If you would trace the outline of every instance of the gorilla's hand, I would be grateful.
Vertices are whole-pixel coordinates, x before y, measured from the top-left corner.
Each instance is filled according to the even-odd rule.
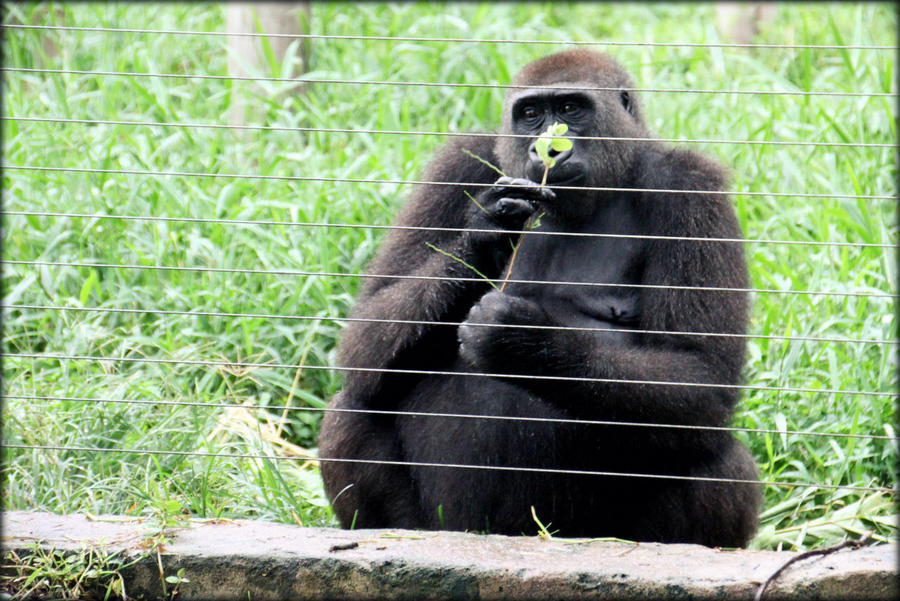
[[[552,331],[531,328],[497,327],[503,325],[552,325],[545,311],[531,300],[495,291],[486,294],[470,310],[466,320],[458,327],[459,355],[481,373],[515,373],[527,365],[533,365],[536,353],[548,343],[547,337]],[[529,358],[526,362],[522,360],[523,355]],[[484,327],[476,324],[489,324]]]
[[[471,231],[465,238],[471,246],[467,253],[463,254],[469,262],[478,267],[488,277],[495,278],[499,276],[503,267],[508,261],[517,238],[530,217],[534,215],[539,204],[554,200],[556,195],[549,188],[541,186],[527,179],[515,179],[504,176],[498,179],[493,186],[483,189],[475,200],[479,207],[471,207],[468,225]]]
[[[527,179],[504,177],[498,179],[492,187],[484,189],[478,196],[478,202],[484,210],[485,217],[494,224],[508,230],[522,230],[527,220],[533,214],[540,203],[551,201],[556,198],[553,191]]]

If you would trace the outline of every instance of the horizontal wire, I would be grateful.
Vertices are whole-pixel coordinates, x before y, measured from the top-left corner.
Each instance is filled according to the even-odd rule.
[[[72,267],[124,269],[168,271],[253,274],[258,275],[314,276],[329,277],[355,277],[371,279],[388,279],[492,283],[571,286],[611,288],[682,290],[713,292],[765,293],[778,294],[814,295],[838,297],[855,297],[897,299],[900,295],[882,292],[849,292],[723,287],[666,285],[662,284],[632,284],[620,283],[509,279],[505,280],[473,277],[425,276],[424,275],[323,272],[292,270],[263,270],[240,268],[228,268],[123,264],[1,259],[0,265]]]
[[[178,30],[155,30],[128,28],[113,28],[11,24],[3,24],[0,28],[98,32],[109,33],[163,34],[182,35],[308,39],[358,40],[371,41],[461,43],[541,45],[608,46],[673,47],[706,48],[756,48],[779,49],[824,49],[847,50],[899,50],[899,46],[873,45],[821,45],[785,44],[716,43],[658,42],[586,41],[542,40],[511,40],[501,39],[416,37],[310,34],[196,31]]]
[[[277,175],[246,174],[141,170],[129,170],[18,165],[3,163],[0,167],[5,170],[44,171],[83,173],[99,173],[119,175],[137,175],[160,176],[229,178],[243,179],[299,181],[304,182],[392,184],[407,185],[425,185],[467,187],[493,187],[495,183],[467,182],[455,182],[420,180],[396,180],[345,178],[335,178]],[[549,184],[545,187],[554,190],[598,191],[605,192],[633,192],[679,194],[759,196],[797,198],[897,200],[897,195],[863,195],[740,191],[637,188],[575,186],[562,186]],[[506,184],[510,188],[528,188],[532,186],[523,184]]]
[[[283,319],[305,321],[328,321],[417,325],[462,326],[463,322],[416,320],[318,316],[305,316],[278,314],[239,313],[150,309],[138,309],[95,307],[77,307],[38,305],[0,305],[0,310],[46,310],[133,314],[145,314],[237,318]],[[586,332],[661,335],[674,335],[692,337],[717,337],[741,339],[761,339],[794,342],[798,341],[809,342],[880,344],[893,345],[900,344],[900,340],[886,339],[867,339],[755,334],[736,334],[717,332],[685,332],[662,330],[628,329],[569,326],[555,326],[528,324],[481,324],[473,323],[468,325],[476,327],[529,329],[563,331],[581,331]]]
[[[839,489],[896,494],[894,488],[770,481],[762,480],[673,475],[545,468],[444,463],[340,458],[322,458],[310,454],[306,456],[282,456],[276,455],[146,449],[131,449],[73,446],[15,444],[3,443],[0,448],[30,450],[127,453],[153,455],[172,455],[217,458],[307,461],[436,468],[469,469],[550,474],[638,478],[689,481],[696,481],[771,486],[815,488],[835,490]]]
[[[49,359],[71,361],[95,361],[160,364],[175,364],[234,369],[304,369],[326,371],[343,371],[365,373],[383,373],[407,375],[489,377],[507,379],[622,384],[650,385],[758,391],[785,393],[805,393],[889,397],[896,396],[897,392],[867,391],[731,384],[641,380],[563,376],[553,376],[452,371],[332,366],[283,364],[201,360],[122,357],[103,357],[84,355],[72,355],[37,353],[10,353],[2,352],[0,358],[21,359]]]
[[[302,133],[339,133],[389,135],[410,135],[456,137],[518,138],[533,139],[534,135],[475,132],[452,132],[397,130],[383,130],[250,125],[139,121],[76,119],[69,119],[50,117],[30,117],[0,116],[0,120],[26,122],[102,125],[122,125],[244,130],[275,131]],[[885,143],[832,142],[802,141],[773,141],[673,138],[610,136],[567,136],[572,140],[597,141],[627,141],[677,143],[791,146],[886,148],[895,148],[895,144]]]
[[[0,67],[0,72],[57,74],[134,77],[247,81],[281,82],[299,84],[338,84],[384,86],[417,87],[481,88],[515,90],[519,89],[536,90],[571,90],[574,86],[460,83],[440,82],[326,79],[223,75],[102,71],[9,67]],[[643,93],[729,94],[750,95],[813,96],[834,97],[897,97],[898,93],[888,92],[843,92],[764,90],[719,90],[682,88],[610,87],[578,86],[577,90],[590,91],[611,91],[615,92],[628,91]]]
[[[168,222],[180,222],[237,225],[252,225],[366,229],[400,230],[411,231],[497,233],[491,229],[371,224],[356,224],[265,220],[253,220],[214,218],[170,217],[135,215],[122,215],[33,211],[4,210],[0,214],[9,215],[90,219],[99,219]],[[886,243],[841,242],[707,237],[673,236],[638,234],[613,234],[607,233],[546,231],[536,229],[522,231],[522,235],[535,236],[553,236],[587,238],[629,239],[673,241],[688,241],[726,243],[741,243],[827,247],[845,247],[899,249],[899,245]]]
[[[427,417],[492,420],[503,421],[550,423],[582,425],[641,427],[706,431],[740,432],[758,434],[792,435],[896,441],[900,440],[896,436],[771,429],[673,424],[582,419],[552,418],[540,418],[536,417],[428,412],[338,408],[332,407],[304,407],[277,405],[253,405],[229,403],[209,403],[193,401],[174,401],[135,399],[102,399],[86,397],[70,397],[16,394],[2,394],[0,398],[41,401],[60,401],[105,404],[124,404],[178,406],[210,408],[287,411],[325,412],[413,417]]]

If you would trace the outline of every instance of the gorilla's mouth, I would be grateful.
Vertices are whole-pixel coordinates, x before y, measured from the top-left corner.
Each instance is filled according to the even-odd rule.
[[[584,173],[580,171],[574,172],[562,172],[558,174],[553,174],[553,171],[551,170],[547,181],[547,185],[552,186],[573,186],[577,185],[584,180]]]
[[[585,179],[586,174],[583,168],[579,168],[576,161],[572,161],[557,166],[550,169],[547,178],[546,185],[551,186],[573,186],[580,185]],[[540,182],[544,174],[544,165],[541,163],[532,163],[529,167],[527,177],[535,182]]]

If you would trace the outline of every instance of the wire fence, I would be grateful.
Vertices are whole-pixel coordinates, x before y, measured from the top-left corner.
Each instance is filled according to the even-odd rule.
[[[893,382],[872,382],[872,389],[858,390],[805,386],[778,386],[642,379],[594,378],[432,370],[349,367],[326,365],[131,356],[100,356],[87,354],[46,352],[4,352],[5,369],[23,369],[36,362],[171,365],[233,370],[300,370],[389,374],[412,376],[443,376],[574,382],[837,397],[896,398]],[[402,416],[432,419],[493,420],[630,428],[653,428],[698,431],[740,432],[744,434],[881,441],[895,448],[899,438],[889,435],[778,428],[758,428],[590,419],[555,419],[524,416],[312,407],[260,404],[250,397],[226,403],[139,398],[105,398],[23,393],[5,390],[3,398],[37,403],[59,401],[89,405],[127,404],[210,409],[242,408],[259,411],[342,412],[397,417]],[[746,48],[779,50],[897,52],[896,45],[858,45],[771,44],[472,39],[443,37],[289,34],[4,24],[2,30],[102,33],[108,35],[258,37],[312,40],[478,44],[559,45],[593,47],[620,46],[680,48]],[[0,67],[4,78],[74,76],[110,81],[137,78],[283,83],[315,85],[516,90],[527,88],[558,90],[566,87],[441,81],[393,81],[377,79],[302,77],[277,77],[87,69],[30,68],[6,65]],[[239,458],[243,459],[336,461],[419,467],[745,483],[749,480],[659,474],[364,459],[336,459],[258,454],[44,444],[1,444],[3,449]],[[61,268],[240,274],[265,277],[394,279],[501,283],[492,279],[285,269],[113,263],[95,259],[47,260],[43,255],[14,259],[4,256],[2,265],[15,276],[45,268]],[[16,174],[54,173],[127,177],[204,178],[350,185],[451,186],[476,189],[495,185],[490,183],[232,173],[18,164],[3,160],[4,180]],[[166,120],[97,119],[6,114],[0,120],[10,123],[148,128],[152,127],[327,134],[454,137],[530,138],[524,135],[395,129],[304,127],[254,124],[203,123]],[[492,231],[466,228],[199,217],[12,209],[6,201],[3,215],[32,218],[204,224],[208,225],[437,232]],[[386,319],[325,315],[183,310],[6,302],[1,308],[6,316],[15,313],[84,313],[242,319],[384,323],[403,325],[457,327],[463,322],[410,319]],[[517,284],[647,290],[664,289],[800,297],[895,301],[900,295],[848,280],[846,289],[800,289],[682,286],[551,280],[508,280]],[[523,235],[799,247],[897,252],[897,244],[883,242],[670,236],[544,231],[536,228]],[[831,193],[774,190],[730,190],[560,186],[550,185],[550,189],[673,195],[703,195],[804,200],[897,201],[897,194]],[[575,136],[575,140],[690,144],[819,149],[893,149],[895,144],[849,139],[841,141],[783,139],[769,140],[702,138]],[[786,89],[724,89],[596,86],[578,89],[589,91],[631,91],[665,96],[683,94],[854,99],[897,99],[896,91],[841,91]],[[615,332],[632,335],[674,335],[687,338],[723,338],[798,343],[864,345],[896,347],[899,341],[885,337],[674,331],[622,327]],[[892,487],[775,480],[762,480],[764,485],[864,492],[893,493]],[[610,331],[605,328],[567,326],[472,324],[478,327],[510,327],[594,333]]]
[[[109,399],[78,397],[28,395],[21,394],[10,394],[5,397],[35,401],[60,401],[105,404],[136,404],[183,407],[216,408],[228,409],[239,407],[257,411],[272,411],[327,412],[375,415],[466,419],[604,426],[653,428],[719,432],[741,432],[757,434],[788,435],[819,437],[849,438],[893,441],[897,438],[886,435],[753,428],[620,421],[583,419],[570,419],[480,414],[382,410],[372,409],[351,409],[332,407],[328,408],[300,406],[268,405],[255,404],[255,399],[249,398],[237,399],[229,403],[178,401],[171,401],[152,399]]]
[[[821,488],[833,490],[850,490],[889,493],[893,492],[892,488],[822,484],[808,484],[792,482],[764,481],[745,479],[642,473],[524,467],[412,461],[394,461],[388,460],[315,457],[311,455],[305,459],[326,463],[332,462],[376,465],[473,470],[481,470],[559,475],[597,476],[685,481],[714,482],[736,484],[758,484],[776,486],[809,488]],[[141,455],[164,455],[224,458],[278,460],[297,460],[297,458],[273,455],[218,452],[157,450],[149,449],[112,449],[100,447],[72,447],[68,446],[3,444],[2,448],[56,451],[76,451],[94,453],[131,453]]]
[[[414,369],[402,369],[313,365],[302,365],[302,369],[384,374],[494,378],[501,378],[513,380],[531,380],[565,382],[615,384],[733,390],[762,391],[780,393],[806,393],[830,395],[858,395],[878,397],[893,397],[897,394],[892,391],[846,390],[819,388],[785,387],[719,383],[713,382],[688,382],[664,380],[653,380],[524,374],[485,372]],[[251,369],[297,369],[298,365],[271,362],[265,363],[230,361],[195,360],[172,358],[161,359],[155,358],[118,356],[120,357],[30,353],[8,353],[3,356],[14,359],[34,359],[68,361],[95,361],[113,363],[173,364],[246,370]]]
[[[281,180],[285,181],[368,184],[427,185],[466,188],[493,188],[495,183],[473,182],[455,182],[428,180],[394,180],[355,178],[340,178],[275,175],[143,170],[80,168],[2,164],[4,170],[43,171],[53,171],[92,174],[227,178],[247,180]],[[897,200],[897,195],[835,194],[791,192],[763,192],[730,190],[641,188],[604,186],[577,186],[548,184],[547,188],[554,190],[666,194],[691,194],[719,196],[723,195],[779,198],[790,197],[812,199],[835,199],[833,198],[880,200]],[[509,184],[509,188],[530,188],[525,184]]]
[[[741,48],[772,49],[857,50],[898,50],[900,47],[885,45],[820,45],[798,44],[768,44],[661,42],[647,42],[556,40],[524,40],[424,37],[341,35],[287,33],[263,33],[240,31],[223,32],[205,31],[161,30],[126,28],[78,27],[16,24],[3,24],[3,28],[55,31],[73,31],[111,33],[130,33],[141,34],[234,37],[339,40],[348,40],[404,42],[500,44],[535,45],[554,45],[600,47],[630,46],[637,47]]]
[[[120,125],[144,127],[166,127],[202,129],[216,129],[258,131],[273,131],[297,133],[338,133],[380,135],[421,136],[508,139],[534,138],[524,134],[469,132],[449,132],[402,130],[387,130],[276,126],[270,125],[253,125],[210,123],[190,123],[143,121],[104,120],[38,117],[0,116],[0,121],[6,120],[22,122],[97,125]],[[612,136],[569,136],[570,140],[597,141],[624,141],[684,144],[715,144],[781,146],[876,148],[894,148],[892,144],[883,143],[773,140],[760,141],[754,140],[705,139]]]
[[[460,233],[466,232],[485,233],[493,233],[494,230],[475,228],[438,227],[374,224],[328,223],[264,220],[228,219],[134,215],[116,215],[97,213],[71,213],[40,211],[24,211],[8,210],[3,214],[37,217],[56,217],[95,220],[105,219],[114,220],[157,222],[196,223],[226,225],[277,226],[364,229]],[[831,241],[754,239],[624,234],[585,232],[563,232],[534,229],[523,231],[522,236],[539,236],[585,238],[709,242],[714,242],[807,246],[814,247],[837,247],[860,248],[897,249],[898,245],[886,243],[847,242]]]
[[[9,67],[0,67],[0,72],[44,74],[75,75],[134,78],[190,79],[303,84],[352,85],[402,87],[435,87],[510,90],[531,90],[562,91],[571,90],[571,87],[548,85],[530,85],[462,83],[446,82],[329,79],[321,78],[241,76],[235,75],[224,75],[103,71]],[[675,94],[714,94],[796,96],[806,97],[889,98],[897,97],[897,93],[889,92],[841,92],[786,90],[746,90],[671,88],[579,86],[578,90],[598,92],[602,91]]]
[[[140,309],[35,305],[0,305],[1,310],[61,311],[134,314],[145,314],[227,318],[232,319],[246,318],[272,320],[278,319],[304,321],[330,321],[366,323],[383,323],[413,325],[437,325],[459,327],[464,322],[450,321],[388,319],[353,317],[247,313],[233,313],[202,311],[185,311],[154,309]],[[899,345],[900,341],[893,339],[869,339],[796,335],[748,334],[732,333],[679,331],[678,337],[715,337],[733,339],[755,339],[777,341]],[[606,328],[556,325],[521,324],[507,325],[484,323],[485,324],[470,324],[475,327],[591,332],[600,333],[608,332]],[[657,330],[617,328],[617,333],[630,334],[663,335],[674,333],[669,330]]]
[[[576,287],[651,290],[677,290],[711,292],[779,294],[841,297],[858,297],[882,299],[896,299],[899,295],[890,293],[878,292],[795,290],[702,286],[689,286],[654,284],[633,284],[625,283],[519,279],[513,278],[501,279],[481,277],[458,277],[394,274],[323,272],[296,270],[227,268],[196,266],[172,266],[46,261],[29,261],[7,260],[5,264],[40,267],[63,267],[129,269],[151,271],[171,271],[225,273],[253,275],[277,275],[311,277],[385,279],[428,281],[488,283],[499,285],[504,283],[549,286],[569,286]]]

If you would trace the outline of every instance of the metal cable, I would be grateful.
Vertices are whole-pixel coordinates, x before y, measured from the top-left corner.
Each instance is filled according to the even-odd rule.
[[[104,71],[8,67],[0,67],[0,72],[35,73],[81,75],[162,78],[279,82],[299,84],[358,85],[416,87],[482,88],[511,90],[516,89],[541,90],[571,90],[572,86],[494,84],[360,80],[295,78],[250,76],[195,74],[155,73]],[[665,93],[762,95],[844,97],[897,97],[898,93],[888,92],[839,92],[764,90],[722,90],[678,88],[600,87],[578,86],[577,90],[588,91],[628,91],[642,93]]]
[[[395,319],[361,318],[325,316],[304,316],[280,314],[237,313],[201,311],[188,311],[153,309],[138,309],[95,307],[74,307],[39,305],[14,305],[0,305],[0,310],[46,310],[111,313],[116,314],[144,314],[236,318],[280,319],[306,321],[328,321],[374,323],[387,323],[411,325],[420,325],[461,326],[463,322]],[[900,341],[891,339],[868,339],[752,334],[739,334],[715,332],[683,332],[663,330],[624,329],[614,328],[614,332],[619,333],[653,335],[670,335],[704,337],[718,337],[744,339],[758,339],[793,342],[855,343],[897,345]],[[496,328],[506,328],[609,333],[609,328],[582,327],[574,326],[556,326],[525,324],[467,324],[475,327]]]
[[[339,277],[357,277],[362,278],[465,282],[521,284],[643,289],[686,290],[712,292],[766,293],[777,294],[816,295],[839,297],[855,297],[897,299],[900,295],[881,292],[844,292],[826,291],[696,286],[686,286],[655,284],[636,284],[542,280],[496,279],[467,277],[426,276],[422,275],[320,272],[293,270],[264,270],[237,268],[196,267],[125,264],[65,262],[60,261],[16,260],[2,259],[0,264],[32,266],[81,267],[169,271],[174,271],[268,275]]]
[[[618,384],[629,384],[759,391],[783,393],[803,393],[889,397],[896,396],[896,392],[868,391],[750,385],[688,382],[557,376],[426,370],[309,365],[302,365],[274,363],[264,363],[179,359],[138,358],[132,357],[102,357],[83,355],[72,355],[37,353],[5,353],[0,353],[0,358],[21,359],[51,359],[55,360],[123,362],[129,363],[174,364],[236,369],[304,369],[326,371],[342,371],[366,373],[382,373],[410,375],[491,377],[506,379]]]
[[[40,401],[60,401],[105,404],[124,404],[177,406],[209,408],[285,411],[326,412],[414,417],[469,419],[585,425],[640,427],[705,431],[741,432],[756,434],[791,435],[895,441],[900,440],[896,436],[770,429],[734,427],[710,426],[582,419],[546,418],[516,416],[405,411],[298,406],[273,405],[254,405],[230,403],[209,403],[193,401],[175,401],[132,399],[104,399],[85,397],[71,397],[13,394],[3,394],[0,398]],[[255,400],[246,397],[244,401]]]
[[[410,135],[452,137],[523,138],[534,139],[534,135],[476,132],[468,133],[460,132],[413,131],[302,127],[252,125],[191,123],[169,122],[100,120],[86,119],[69,119],[50,117],[30,117],[0,116],[0,120],[25,122],[103,125],[155,126],[168,127],[292,132],[297,133],[338,133],[388,135]],[[830,142],[804,141],[772,141],[674,138],[607,136],[567,136],[572,140],[597,141],[622,141],[655,142],[682,144],[723,144],[746,145],[836,147],[895,148],[895,144],[885,143]]]
[[[121,175],[174,176],[183,177],[203,177],[293,181],[339,183],[355,183],[450,186],[461,187],[493,187],[495,183],[429,181],[425,180],[393,180],[346,178],[335,178],[277,175],[243,174],[141,170],[129,170],[35,166],[4,164],[0,167],[5,170],[48,171],[82,173],[99,173]],[[550,190],[570,190],[633,193],[631,192],[681,194],[751,196],[762,196],[799,198],[897,200],[897,195],[860,195],[735,191],[712,190],[635,188],[546,185]],[[532,187],[528,185],[507,184],[509,188]]]
[[[255,220],[179,217],[163,217],[157,216],[100,214],[5,210],[0,211],[0,215],[10,215],[91,219],[103,219],[133,221],[204,223],[210,224],[309,227],[363,229],[404,230],[413,231],[495,233],[497,230],[475,228],[438,227],[372,224],[355,224],[266,220]],[[898,245],[886,243],[839,242],[788,240],[731,238],[673,236],[667,236],[640,234],[612,234],[604,233],[544,231],[536,229],[522,231],[522,235],[592,238],[627,239],[729,243],[741,243],[827,247],[844,247],[898,249]]]
[[[2,24],[0,28],[98,32],[109,33],[163,34],[182,35],[311,39],[355,40],[374,41],[501,44],[538,45],[611,46],[668,47],[711,48],[757,48],[780,49],[824,49],[847,50],[898,50],[900,47],[881,45],[830,45],[719,43],[592,41],[536,40],[521,40],[419,37],[343,35],[321,34],[287,34],[244,32],[226,32],[116,28],[6,24]]]
[[[762,480],[654,474],[548,468],[537,468],[513,466],[500,466],[445,463],[399,461],[364,459],[323,458],[312,455],[304,456],[290,456],[193,451],[106,448],[96,447],[12,444],[0,444],[0,448],[32,450],[129,453],[147,455],[167,455],[239,459],[290,460],[396,466],[488,470],[500,471],[568,475],[599,476],[711,482],[773,486],[818,488],[835,490],[839,489],[896,494],[894,488],[769,481]]]

